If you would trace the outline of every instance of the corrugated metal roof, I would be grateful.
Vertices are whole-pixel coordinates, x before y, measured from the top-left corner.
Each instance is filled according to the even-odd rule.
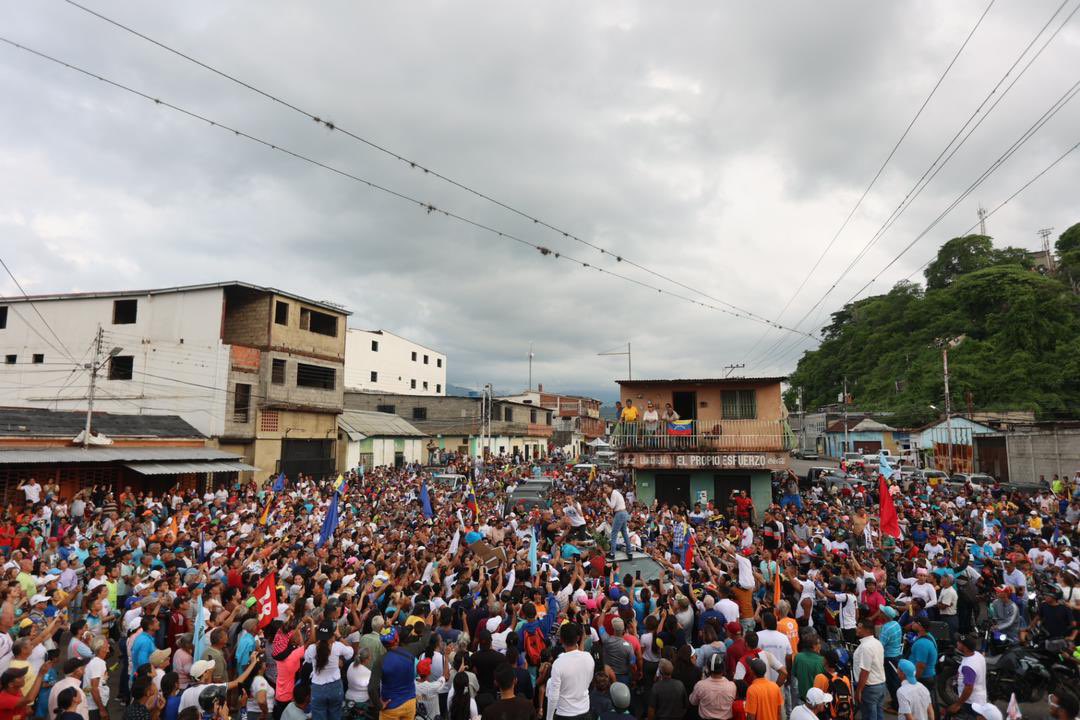
[[[671,384],[742,384],[758,382],[782,382],[788,380],[787,376],[774,376],[770,377],[736,377],[714,378],[668,379],[616,380],[618,385],[633,385],[666,383]]]
[[[240,462],[203,461],[201,462],[183,462],[161,463],[153,462],[131,463],[125,463],[125,467],[144,475],[183,474],[188,473],[222,472],[253,471],[258,469],[250,465]]]
[[[56,411],[40,408],[0,407],[0,436],[15,437],[58,437],[73,438],[84,430],[86,417],[85,411]],[[142,437],[203,438],[202,434],[177,415],[148,415],[95,412],[93,419],[93,431],[112,437]]]
[[[16,449],[0,448],[0,464],[51,464],[74,463],[156,461],[183,461],[216,460],[232,462],[243,462],[242,456],[212,448],[198,447],[93,447],[85,449],[81,447],[46,447],[42,448],[22,448]]]
[[[82,292],[44,294],[37,295],[0,297],[3,302],[10,303],[75,299],[107,298],[140,296],[186,292],[220,288],[237,287],[275,294],[345,315],[351,315],[351,311],[328,301],[320,301],[271,287],[262,286],[240,281],[221,282],[138,290]]]
[[[425,437],[424,433],[399,416],[387,413],[367,411],[348,410],[338,416],[338,427],[347,433],[352,440],[359,440],[365,437]]]

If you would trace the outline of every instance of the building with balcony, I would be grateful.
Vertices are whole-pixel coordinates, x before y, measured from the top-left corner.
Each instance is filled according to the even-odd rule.
[[[669,403],[679,418],[678,423],[656,422],[615,423],[609,441],[618,454],[619,465],[632,468],[639,502],[693,503],[711,499],[723,510],[734,490],[749,491],[759,512],[771,503],[771,471],[786,469],[795,438],[787,424],[780,377],[745,378],[638,380],[619,381],[621,402],[631,401],[643,415],[650,401],[662,417]]]
[[[342,411],[346,311],[334,304],[267,287],[231,282],[142,290],[58,294],[0,299],[0,404],[85,411],[88,396],[89,366],[100,327],[101,349],[94,408],[117,413],[176,414],[208,438],[211,445],[241,456],[259,482],[283,470],[292,476],[299,472],[321,475],[335,471],[336,416]]]
[[[561,448],[572,456],[580,456],[589,441],[602,437],[606,434],[606,422],[600,417],[601,400],[587,397],[545,392],[541,383],[536,390],[529,390],[503,399],[530,405],[537,405],[552,411],[554,432],[552,443],[556,447]]]
[[[433,452],[443,451],[465,454],[475,457],[481,454],[538,458],[546,457],[553,434],[552,411],[535,405],[498,398],[491,400],[491,416],[487,432],[483,432],[482,412],[483,402],[481,398],[448,396],[430,397],[401,394],[358,392],[346,391],[344,403],[347,411],[356,410],[381,412],[399,416],[428,436],[425,461],[429,460]]]
[[[446,355],[384,330],[366,330],[349,328],[346,335],[344,379],[346,388],[350,390],[430,396],[446,395],[447,361]]]

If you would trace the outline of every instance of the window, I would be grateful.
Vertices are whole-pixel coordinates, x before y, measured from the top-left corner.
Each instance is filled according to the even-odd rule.
[[[328,336],[336,337],[338,332],[337,327],[337,318],[331,315],[307,308],[301,308],[300,313],[300,328],[311,332]]]
[[[276,301],[275,306],[275,324],[286,326],[288,325],[289,313],[289,304],[282,301]]]
[[[428,381],[423,381],[422,386],[424,390],[428,390],[429,389],[429,385]]]
[[[389,405],[383,404],[376,406],[376,411],[381,413],[390,414],[396,414],[396,409],[394,405]]]
[[[378,352],[379,348],[379,342],[376,340],[372,340],[371,343],[371,351],[374,352]]]
[[[721,396],[722,404],[722,418],[727,419],[756,419],[756,390],[731,390],[722,392]]]
[[[44,364],[44,354],[35,353],[32,357],[32,364]]]
[[[372,383],[378,382],[378,372],[376,371],[371,371],[370,374],[370,382],[374,382]]]
[[[537,410],[535,409],[530,409],[530,423],[536,424],[537,420]]]
[[[436,361],[436,366],[439,368],[443,367],[442,366],[442,360],[441,358],[437,358]]]
[[[240,423],[248,423],[250,415],[251,393],[251,384],[236,383],[234,393],[234,403],[233,422]]]
[[[411,389],[416,389],[417,385],[417,383],[416,379],[411,379],[410,384]]]
[[[115,300],[113,306],[113,324],[135,324],[137,317],[137,305],[138,301],[134,299],[128,300]]]
[[[114,356],[109,360],[108,377],[109,380],[131,380],[133,376],[133,356]]]
[[[509,422],[513,422],[513,412],[512,408],[508,407],[503,408],[504,421]]]
[[[427,365],[428,363],[429,365],[429,356],[425,354],[423,357],[423,364]]]
[[[271,380],[272,384],[283,385],[286,381],[286,359],[272,359],[272,365]]]
[[[411,354],[411,360],[415,362],[416,360],[417,362],[417,352],[413,351]]]
[[[8,313],[8,306],[0,306],[0,329],[4,329],[6,328]]]
[[[414,407],[412,410],[412,420],[427,420],[427,407]]]
[[[297,363],[297,375],[296,386],[314,388],[328,390],[334,390],[336,383],[336,372],[334,368],[301,363]]]
[[[5,364],[12,365],[16,364],[17,360],[17,354],[6,354],[5,357]]]
[[[441,384],[436,384],[436,391],[437,393],[441,393],[442,391]]]
[[[550,426],[552,423],[552,413],[548,412],[545,412],[545,424]]]

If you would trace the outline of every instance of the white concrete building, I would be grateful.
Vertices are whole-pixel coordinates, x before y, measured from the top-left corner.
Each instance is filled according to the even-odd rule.
[[[381,392],[431,396],[444,396],[446,392],[446,355],[384,330],[348,329],[346,339],[344,380],[346,389],[370,392]]]
[[[254,476],[259,482],[281,471],[321,475],[333,471],[336,417],[342,410],[346,311],[334,304],[240,281],[142,290],[76,293],[0,298],[0,405],[85,411],[98,327],[102,338],[93,408],[112,413],[178,415],[223,449],[237,452],[258,470]]]
[[[400,417],[391,414],[369,411],[345,410],[338,418],[338,469],[342,472],[355,469],[362,464],[368,469],[384,466],[399,467],[407,463],[424,462],[425,434]]]

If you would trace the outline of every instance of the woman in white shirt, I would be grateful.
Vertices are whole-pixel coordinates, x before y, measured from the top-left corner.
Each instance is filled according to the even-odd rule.
[[[470,687],[467,673],[459,672],[454,677],[452,687],[448,697],[448,720],[476,720],[480,715]]]
[[[246,684],[246,690],[248,698],[246,709],[248,719],[270,720],[274,708],[275,686],[264,677],[265,663],[261,658],[252,671]]]
[[[341,680],[340,660],[349,661],[353,656],[353,648],[337,640],[336,624],[333,620],[325,619],[318,626],[315,644],[308,646],[304,654],[304,660],[312,664],[311,687],[311,713],[313,720],[324,720],[342,717],[344,699],[344,692]]]
[[[369,700],[368,688],[371,676],[371,660],[370,649],[362,647],[358,650],[354,659],[349,665],[346,672],[348,687],[345,694],[346,703],[350,716],[362,716]]]

